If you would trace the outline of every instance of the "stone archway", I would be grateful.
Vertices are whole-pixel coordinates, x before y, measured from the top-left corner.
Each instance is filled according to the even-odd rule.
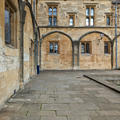
[[[72,49],[72,41],[67,35],[60,32],[53,32],[49,34],[48,34],[43,38],[41,46],[41,69],[44,70],[65,70],[72,69],[72,63],[73,65],[72,60],[73,60],[72,51],[73,47]],[[58,53],[50,53],[50,42],[57,42],[58,44]]]
[[[80,69],[111,69],[112,67],[112,49],[111,44],[112,46],[111,42],[112,44],[110,37],[105,34],[97,31],[93,31],[93,32],[86,33],[86,34],[81,37],[80,36],[79,42],[80,46],[79,53],[79,61]],[[89,44],[89,53],[82,53],[82,45],[84,45],[85,44]],[[108,53],[105,53],[105,44],[107,43],[109,48],[108,49]]]

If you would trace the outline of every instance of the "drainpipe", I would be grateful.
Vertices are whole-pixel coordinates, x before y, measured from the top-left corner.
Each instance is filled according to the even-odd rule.
[[[40,32],[41,34],[40,29],[39,27],[39,45],[38,43],[39,47],[39,59],[40,69],[41,71],[41,47],[42,41],[41,36]]]
[[[37,26],[37,36],[36,34],[37,42],[37,51],[36,55],[37,57],[37,74],[40,74],[40,69],[39,60],[39,56],[38,58],[39,54],[39,50],[38,52],[39,48],[39,31]]]
[[[36,73],[36,27],[34,30],[34,65],[35,75]]]
[[[115,7],[115,35],[116,47],[116,69],[118,69],[118,47],[117,34],[117,0],[116,0]]]
[[[39,40],[38,35],[38,30],[39,29],[35,28],[34,37],[34,54],[35,66],[35,70],[38,75],[40,72],[39,68],[40,70],[39,66],[40,67],[38,63],[38,43],[39,45],[38,38]]]
[[[23,89],[24,87],[24,27],[25,21],[26,11],[24,10],[25,8],[25,2],[24,2],[21,0],[17,1],[19,2],[20,16],[20,36],[19,40],[20,40],[19,46],[20,50],[20,89]]]

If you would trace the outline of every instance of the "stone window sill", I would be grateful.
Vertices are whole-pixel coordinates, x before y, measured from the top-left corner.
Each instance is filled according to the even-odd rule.
[[[103,55],[107,56],[112,55],[110,53],[106,53]]]
[[[91,56],[92,54],[85,53],[81,53],[82,56]]]
[[[58,56],[61,54],[57,53],[50,53],[47,55],[51,55]]]

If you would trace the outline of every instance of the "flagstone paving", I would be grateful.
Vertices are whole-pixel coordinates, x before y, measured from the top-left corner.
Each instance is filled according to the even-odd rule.
[[[83,74],[85,74],[90,71],[55,71],[57,72],[50,71],[52,72],[43,72],[38,76],[33,77],[31,81],[25,86],[25,89],[19,92],[6,103],[5,107],[0,113],[0,120],[120,120],[120,94],[111,90],[110,89],[99,84],[84,77],[83,78]]]

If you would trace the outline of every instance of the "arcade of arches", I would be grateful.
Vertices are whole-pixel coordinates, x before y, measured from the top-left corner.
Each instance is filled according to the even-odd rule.
[[[114,57],[112,56],[116,53],[112,51],[114,50],[115,52],[115,41],[111,40],[110,37],[103,33],[97,31],[91,32],[82,36],[79,40],[75,41],[67,34],[63,32],[58,31],[54,31],[47,34],[43,37],[41,44],[41,70],[62,70],[83,69],[111,69],[115,67],[115,55]],[[51,42],[55,42],[59,44],[58,45],[56,49],[58,49],[58,53],[50,53],[51,46],[50,45]],[[52,46],[53,48],[56,46]],[[117,50],[120,51],[120,49]],[[114,46],[113,44],[114,42]]]

